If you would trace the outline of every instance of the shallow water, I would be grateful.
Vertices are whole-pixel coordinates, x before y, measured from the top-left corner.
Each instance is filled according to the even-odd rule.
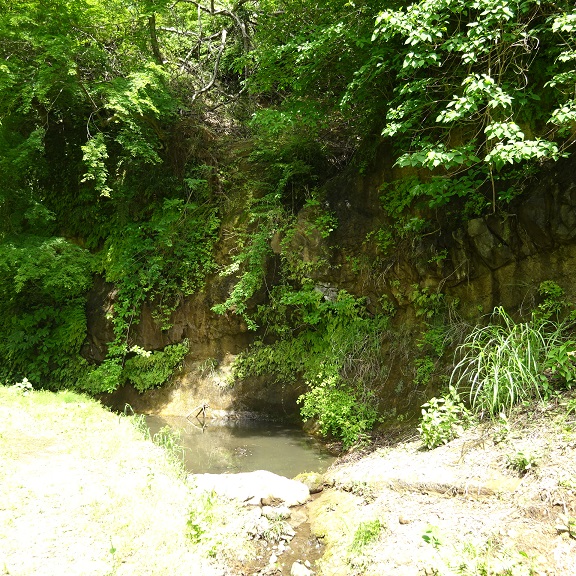
[[[176,417],[147,416],[146,420],[153,436],[163,426],[167,425],[181,432],[181,443],[184,447],[186,467],[190,473],[224,473],[247,472],[258,470],[267,470],[288,477],[293,477],[302,472],[324,472],[335,459],[318,440],[309,436],[298,428],[276,423],[244,421],[238,422],[214,422],[207,420],[203,428],[202,421]]]

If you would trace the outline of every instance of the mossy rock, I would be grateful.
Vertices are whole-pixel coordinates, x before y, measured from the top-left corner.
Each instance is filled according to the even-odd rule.
[[[294,479],[302,483],[308,487],[310,494],[318,493],[322,491],[324,487],[324,479],[323,475],[315,472],[305,472],[296,476]]]

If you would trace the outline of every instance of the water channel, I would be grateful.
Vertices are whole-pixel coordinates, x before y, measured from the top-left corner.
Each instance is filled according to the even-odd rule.
[[[289,425],[267,422],[245,421],[231,422],[188,420],[183,417],[169,417],[147,416],[147,422],[152,436],[166,425],[181,433],[181,443],[184,449],[185,464],[190,473],[230,473],[266,470],[291,478],[302,472],[324,472],[335,459],[318,440],[304,433],[301,429]]]

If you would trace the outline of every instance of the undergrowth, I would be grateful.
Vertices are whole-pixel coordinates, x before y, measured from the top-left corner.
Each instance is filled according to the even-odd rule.
[[[153,351],[148,351],[136,346],[131,347],[128,357],[124,359],[119,356],[108,358],[85,374],[84,378],[79,381],[78,387],[92,394],[108,392],[113,392],[121,385],[129,383],[140,392],[161,386],[177,371],[189,349],[187,340],[179,344],[167,345],[163,350]]]
[[[435,397],[431,399],[422,406],[422,414],[418,429],[424,444],[429,450],[446,443],[459,436],[472,422],[472,415],[462,402],[454,387],[450,387],[448,394],[440,397]]]
[[[243,318],[250,330],[259,330],[255,343],[237,357],[232,376],[237,380],[266,375],[270,386],[303,382],[305,391],[299,398],[302,418],[317,421],[320,432],[341,440],[345,448],[365,440],[377,420],[377,388],[386,372],[381,355],[382,338],[389,322],[385,315],[369,315],[362,299],[356,298],[344,290],[314,282],[311,277],[319,270],[328,265],[326,257],[331,251],[330,238],[338,223],[334,214],[327,210],[318,191],[289,189],[288,180],[276,182],[274,191],[258,199],[248,199],[245,206],[246,214],[245,233],[238,235],[237,252],[231,256],[231,262],[220,271],[223,276],[234,276],[235,282],[225,301],[213,307],[213,311],[223,314],[232,312]],[[311,258],[302,258],[302,244],[309,241],[319,245],[321,250]],[[295,202],[296,196],[306,218],[297,218],[288,200]],[[266,283],[272,267],[271,263],[277,266],[273,286]]]
[[[333,300],[328,298],[310,282],[305,282],[299,290],[286,286],[278,286],[272,291],[270,303],[259,308],[259,317],[264,318],[273,339],[269,344],[262,339],[240,356],[235,365],[235,378],[243,378],[268,374],[278,382],[304,381],[308,390],[299,398],[303,419],[316,419],[321,433],[341,439],[345,448],[366,439],[378,417],[376,393],[378,384],[387,372],[381,356],[382,339],[388,325],[388,318],[384,316],[370,317],[365,311],[362,301],[341,290]],[[299,326],[297,331],[290,330],[289,326]]]
[[[458,350],[460,357],[452,375],[452,381],[459,389],[467,391],[472,406],[476,411],[494,415],[508,411],[518,402],[547,398],[555,386],[571,387],[575,376],[573,358],[576,342],[571,334],[575,318],[571,315],[562,320],[535,314],[526,322],[516,322],[503,308],[499,307],[494,310],[488,325],[475,327]]]
[[[487,322],[473,327],[455,352],[456,361],[452,372],[448,394],[433,398],[423,405],[419,431],[426,447],[433,448],[450,441],[471,423],[473,413],[499,419],[504,425],[512,408],[519,403],[547,399],[559,389],[570,389],[576,379],[576,338],[574,334],[576,315],[571,304],[566,301],[563,290],[555,282],[545,281],[539,287],[540,303],[532,310],[527,320],[516,320],[501,307],[496,307]],[[520,455],[512,461],[511,466],[524,472],[533,465],[533,461]],[[464,404],[461,398],[467,399],[471,412]]]

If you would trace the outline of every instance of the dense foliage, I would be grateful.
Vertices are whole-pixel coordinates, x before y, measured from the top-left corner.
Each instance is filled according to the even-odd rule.
[[[0,20],[1,51],[0,82],[0,164],[4,176],[0,185],[0,257],[2,272],[2,298],[3,336],[0,351],[3,378],[19,379],[26,374],[36,386],[81,386],[95,392],[114,389],[130,348],[129,326],[137,322],[144,300],[152,301],[163,321],[183,296],[199,288],[212,266],[212,250],[219,224],[217,203],[211,203],[210,171],[202,158],[192,155],[174,139],[178,108],[191,104],[180,100],[173,65],[158,57],[155,11],[166,9],[166,3],[81,1],[31,2],[1,2]],[[116,340],[110,347],[110,357],[94,376],[80,352],[86,333],[85,298],[95,272],[118,286],[114,320]],[[176,61],[177,43],[167,42],[166,46]],[[173,16],[179,22],[188,16],[181,12]],[[105,375],[107,384],[96,382]]]
[[[201,289],[209,272],[231,277],[231,291],[212,311],[241,316],[249,328],[259,332],[255,346],[238,361],[237,377],[263,373],[281,379],[300,378],[308,386],[301,399],[303,416],[317,418],[324,432],[336,434],[348,445],[371,428],[377,417],[373,400],[385,374],[380,353],[386,318],[394,313],[384,301],[370,305],[345,291],[323,292],[314,279],[341,265],[331,260],[331,239],[340,222],[323,197],[323,185],[345,169],[354,174],[366,172],[383,147],[390,153],[395,179],[380,188],[383,211],[390,218],[358,243],[374,245],[380,254],[429,230],[432,211],[441,207],[456,220],[500,209],[522,192],[523,181],[545,160],[554,161],[571,151],[576,119],[576,13],[571,3],[530,0],[420,0],[411,4],[370,0],[224,0],[218,1],[182,0],[54,0],[0,0],[0,281],[0,378],[15,381],[28,377],[36,387],[75,386],[95,393],[112,390],[129,380],[139,391],[161,384],[183,360],[185,342],[161,351],[142,351],[132,337],[145,303],[150,305],[162,330],[183,298]],[[85,302],[96,274],[115,285],[114,336],[102,365],[91,364],[80,354],[86,335]],[[443,296],[415,288],[410,298],[415,311],[423,310],[420,348],[431,351],[416,361],[416,383],[428,380],[442,351],[444,333],[435,316]],[[227,261],[218,268],[213,246],[222,235],[237,239]],[[302,258],[302,241],[323,247],[313,259]],[[243,213],[220,231],[225,211]],[[431,256],[438,264],[447,254],[440,249]],[[238,162],[236,148],[250,151]]]
[[[321,433],[340,438],[346,448],[366,437],[378,418],[376,385],[385,379],[386,369],[381,357],[381,344],[388,325],[388,318],[384,316],[372,318],[367,316],[362,302],[344,291],[331,295],[324,294],[309,282],[305,282],[298,291],[286,285],[276,287],[271,295],[270,303],[260,308],[260,318],[266,321],[267,334],[237,360],[235,375],[239,378],[263,375],[283,384],[294,382],[298,378],[304,380],[307,390],[300,398],[302,417],[317,419]],[[289,327],[297,327],[295,331]]]

